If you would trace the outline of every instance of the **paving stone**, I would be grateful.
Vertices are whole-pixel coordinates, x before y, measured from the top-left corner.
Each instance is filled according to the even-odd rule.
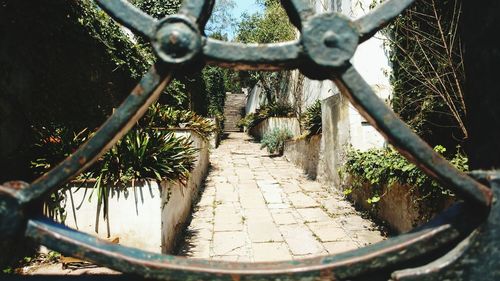
[[[250,208],[248,209],[244,209],[243,212],[248,222],[273,222],[273,219],[270,212],[267,208]]]
[[[264,200],[265,198],[266,203],[271,204],[279,204],[283,203],[282,194],[282,193],[279,189],[278,191],[268,192],[263,192]]]
[[[215,214],[218,215],[240,215],[242,214],[240,202],[230,202],[224,203],[219,201],[218,203],[216,200],[215,205]]]
[[[252,243],[254,261],[257,262],[280,261],[284,261],[291,260],[292,256],[289,249],[287,244],[283,242],[279,242],[277,243]]]
[[[319,222],[317,223],[308,223],[307,225],[320,241],[323,242],[335,241],[350,240],[346,232],[343,228],[336,224],[329,222]]]
[[[215,200],[215,196],[203,194],[203,195],[200,199],[200,200],[197,205],[200,206],[213,206],[213,204]]]
[[[229,215],[217,213],[216,214],[214,222],[214,231],[242,231],[243,229],[243,224],[244,220],[242,215]]]
[[[197,242],[190,248],[188,253],[186,253],[186,256],[192,257],[200,259],[206,259],[210,258],[210,253],[211,241],[207,240],[203,240],[199,241],[195,241]]]
[[[325,247],[329,254],[337,254],[357,249],[358,247],[355,242],[351,241],[336,241],[334,242],[328,242],[323,244],[324,248]]]
[[[311,181],[306,181],[301,184],[301,186],[302,190],[310,192],[320,192],[325,190],[319,182]]]
[[[266,208],[266,204],[264,198],[259,194],[253,194],[250,196],[246,196],[242,195],[240,198],[240,203],[242,207],[246,209],[255,208],[259,208],[264,209]]]
[[[346,215],[348,216],[343,216],[340,220],[343,227],[348,230],[367,230],[372,229],[373,225],[370,221],[366,220],[361,217],[357,215]]]
[[[279,242],[284,240],[278,228],[274,222],[270,221],[262,221],[248,220],[248,234],[251,242],[255,243],[256,242]]]
[[[213,177],[213,181],[216,183],[223,183],[227,182],[227,178],[223,176],[215,176],[217,177]]]
[[[239,173],[238,176],[239,180],[250,180],[255,178],[256,177],[252,174],[243,173]]]
[[[193,212],[193,218],[213,218],[214,214],[214,212],[213,201],[212,204],[209,205],[199,206],[196,207]]]
[[[291,193],[301,192],[302,191],[299,186],[298,184],[292,183],[282,183],[283,191],[288,194]]]
[[[213,240],[213,247],[212,245],[214,255],[216,256],[239,255],[245,253],[246,237],[243,232],[215,232]]]
[[[194,237],[195,238],[202,238],[205,240],[211,240],[212,238],[214,228],[214,224],[213,223],[203,222],[198,222],[194,221],[196,222],[191,224],[187,229],[188,233]]]
[[[324,249],[317,239],[313,236],[312,232],[304,225],[283,225],[278,227],[279,228],[293,255],[316,255],[320,254],[325,253]]]
[[[187,255],[193,258],[206,258],[239,262],[289,260],[306,258],[314,255],[333,254],[352,249],[370,243],[374,243],[383,239],[382,235],[373,229],[370,222],[361,217],[339,192],[330,192],[319,183],[308,179],[301,170],[281,157],[269,158],[265,152],[259,149],[260,144],[252,141],[243,133],[231,133],[228,139],[224,140],[219,148],[212,150],[211,161],[212,167],[206,180],[202,196],[198,203],[190,225],[187,230],[188,236],[184,246]]]
[[[297,193],[288,194],[288,198],[291,202],[294,207],[299,208],[304,208],[319,207],[319,204],[314,200],[310,197],[304,194],[304,193],[299,192]]]
[[[223,203],[232,202],[238,202],[239,200],[239,195],[237,191],[230,189],[232,190],[217,190],[216,196],[215,197],[216,201],[219,201]]]
[[[235,184],[239,182],[239,177],[235,175],[233,176],[227,176],[227,181],[230,183]]]
[[[272,213],[272,215],[276,224],[280,225],[297,224],[297,222],[293,215],[289,212],[283,212],[281,213]]]
[[[331,218],[320,208],[297,208],[296,210],[300,215],[303,219],[304,221],[309,222],[327,221],[331,221]]]
[[[266,206],[270,209],[287,209],[291,208],[291,205],[288,203],[272,203],[274,204],[269,204]]]
[[[350,233],[352,238],[356,241],[362,246],[370,245],[384,240],[384,239],[378,231],[360,230],[362,231],[357,231],[347,232]]]

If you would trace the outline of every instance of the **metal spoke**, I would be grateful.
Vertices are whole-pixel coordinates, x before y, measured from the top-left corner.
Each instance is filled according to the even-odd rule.
[[[314,11],[307,0],[281,0],[281,3],[288,15],[291,23],[295,26],[300,30],[302,29],[302,23],[306,21],[308,17],[314,15]]]
[[[371,88],[353,66],[349,66],[343,73],[332,79],[339,87],[342,93],[348,97],[352,103],[368,121],[384,135],[400,152],[404,156],[426,172],[429,175],[438,180],[443,184],[468,202],[473,203],[480,207],[478,211],[483,211],[491,205],[492,195],[491,190],[454,167],[414,133],[404,122],[399,119],[389,107],[379,98],[376,95]]]
[[[38,242],[62,253],[84,259],[125,273],[138,274],[146,278],[150,278],[166,280],[229,280],[278,280],[314,280],[320,276],[326,279],[350,279],[374,272],[383,271],[388,267],[395,268],[405,268],[409,261],[418,261],[419,266],[426,263],[424,256],[444,248],[465,237],[477,226],[482,217],[474,216],[463,204],[459,203],[419,230],[357,250],[332,256],[317,257],[294,261],[267,263],[236,263],[193,259],[156,254],[105,242],[87,234],[81,233],[43,218],[29,220],[26,235]]]
[[[200,30],[203,32],[206,24],[210,17],[216,0],[184,0],[180,9],[178,13],[185,15],[189,17],[197,23]]]
[[[272,70],[293,69],[298,67],[300,58],[302,54],[302,50],[300,42],[296,41],[276,44],[255,44],[251,45],[247,44],[231,43],[208,38],[203,49],[204,56],[208,64],[216,65],[230,68],[238,70]]]
[[[372,37],[374,34],[383,28],[412,4],[416,1],[414,0],[392,0],[382,3],[378,8],[366,15],[359,19],[354,22],[358,26],[358,30],[360,35],[360,43],[361,43]]]
[[[164,64],[157,64],[153,66],[123,103],[94,135],[90,140],[83,145],[73,154],[49,172],[41,177],[31,184],[31,186],[20,191],[19,197],[20,203],[26,203],[37,199],[60,186],[91,165],[103,153],[113,146],[122,136],[128,132],[147,109],[157,98],[170,81],[172,74],[170,70]]]
[[[156,32],[157,20],[143,12],[125,0],[96,0],[99,6],[104,10],[114,19],[121,24],[127,27],[134,32],[142,36],[150,39],[154,38]]]

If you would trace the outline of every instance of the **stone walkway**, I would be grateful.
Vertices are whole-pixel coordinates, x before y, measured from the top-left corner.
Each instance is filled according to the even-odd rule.
[[[301,170],[281,157],[272,158],[268,156],[266,150],[260,150],[260,144],[253,142],[245,133],[231,133],[218,149],[213,150],[211,156],[212,168],[206,182],[206,187],[196,208],[190,225],[187,231],[186,240],[179,254],[194,258],[247,262],[256,262],[300,259],[308,256],[334,254],[364,246],[384,239],[383,235],[378,231],[370,221],[363,219],[341,195],[329,193],[317,182],[308,180]]]

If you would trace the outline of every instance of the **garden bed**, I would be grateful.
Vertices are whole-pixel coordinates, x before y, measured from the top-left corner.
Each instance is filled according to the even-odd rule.
[[[259,140],[267,133],[271,132],[275,128],[287,129],[291,132],[294,137],[300,135],[300,124],[297,118],[293,117],[269,117],[260,122],[248,130],[248,133],[255,138]]]
[[[98,234],[95,230],[96,226],[97,200],[95,193],[90,203],[88,197],[92,191],[93,183],[88,183],[80,188],[78,184],[71,188],[75,211],[73,212],[72,204],[68,201],[66,205],[67,218],[66,223],[69,227],[77,229],[83,232],[105,238],[109,236],[119,238],[120,244],[127,246],[139,248],[147,251],[166,254],[171,253],[184,228],[186,222],[191,212],[192,203],[196,200],[201,186],[208,172],[209,158],[209,142],[190,129],[172,129],[177,137],[190,137],[193,147],[198,149],[194,166],[186,183],[182,184],[178,181],[151,181],[131,183],[118,189],[113,188],[109,198],[109,224],[103,220],[102,214],[98,217],[99,223]]]

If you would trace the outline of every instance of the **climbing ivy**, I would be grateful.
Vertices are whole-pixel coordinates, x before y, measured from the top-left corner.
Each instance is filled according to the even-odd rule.
[[[450,192],[433,179],[426,175],[422,170],[402,156],[399,152],[392,148],[385,149],[371,149],[367,151],[362,151],[355,149],[350,149],[347,154],[347,160],[341,171],[341,177],[350,175],[352,180],[347,188],[347,194],[355,188],[361,188],[364,184],[368,184],[375,190],[384,187],[389,187],[396,183],[417,188],[427,197],[435,198],[445,196],[454,196]],[[468,159],[461,151],[460,147],[457,147],[455,154],[449,157],[450,162],[459,170],[464,171],[468,171]],[[433,149],[440,154],[446,153],[446,149],[442,146],[437,146]],[[370,203],[377,203],[380,199],[380,195],[378,194],[369,200]]]
[[[182,2],[181,0],[131,0],[132,3],[145,12],[150,15],[157,19],[161,19],[169,15],[176,14],[179,9]]]

